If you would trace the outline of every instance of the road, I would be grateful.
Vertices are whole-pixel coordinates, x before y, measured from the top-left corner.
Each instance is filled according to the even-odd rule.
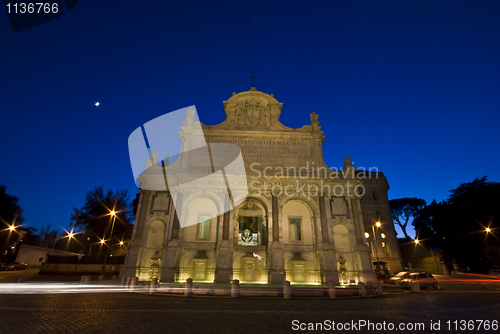
[[[28,270],[7,271],[0,271],[0,284],[3,283],[17,283],[20,278],[22,283],[22,278],[26,277],[26,280],[29,276],[33,276],[37,274],[39,270],[37,269],[26,269]]]
[[[495,281],[485,285],[472,284],[474,289],[467,289],[467,285],[463,285],[461,290],[447,290],[446,282],[441,290],[414,294],[410,293],[385,295],[377,298],[313,299],[298,299],[286,300],[275,298],[256,299],[251,298],[237,299],[206,297],[188,298],[132,293],[114,293],[10,295],[0,295],[0,332],[9,333],[64,333],[68,332],[89,333],[293,333],[293,328],[328,321],[352,325],[364,320],[373,324],[393,323],[397,328],[400,324],[416,326],[420,323],[424,325],[423,329],[391,331],[399,333],[431,333],[430,323],[440,324],[442,330],[432,332],[456,333],[454,320],[500,320],[500,292]],[[369,330],[365,327],[357,328],[359,333],[389,333],[389,330]],[[466,331],[472,333],[491,333],[499,331],[477,330],[478,323],[474,323],[475,329]],[[0,276],[9,275],[9,280],[26,273],[0,273]],[[459,280],[452,284],[460,285]]]

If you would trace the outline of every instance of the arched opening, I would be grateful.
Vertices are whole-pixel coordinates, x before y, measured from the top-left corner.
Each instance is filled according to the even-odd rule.
[[[214,246],[217,242],[218,213],[219,213],[218,206],[214,199],[209,197],[200,197],[192,199],[186,209],[187,213],[187,220],[189,224],[184,231],[184,237],[185,245],[182,251],[180,262],[178,278],[179,281],[184,281],[188,278],[192,278],[196,282],[213,282],[215,273],[215,255]]]
[[[299,199],[293,199],[284,204],[282,210],[282,219],[281,221],[283,242],[287,245],[288,251],[284,253],[285,259],[285,263],[286,279],[293,284],[319,284],[321,281],[318,258],[311,246],[315,243],[314,220],[312,215],[312,211],[308,204]]]
[[[299,200],[290,200],[282,207],[282,217],[283,239],[284,243],[288,243],[302,245],[314,243],[314,237],[311,210],[305,203]]]
[[[165,223],[159,220],[154,220],[149,226],[148,230],[146,247],[142,255],[141,266],[140,270],[137,274],[140,280],[149,280],[151,277],[151,275],[156,276],[160,279],[161,271],[160,269],[161,265],[160,252],[163,247],[166,230]]]
[[[257,199],[250,198],[241,204],[236,210],[233,223],[234,229],[234,236],[235,250],[233,258],[233,278],[238,279],[243,283],[266,283],[268,278],[267,267],[267,254],[266,249],[268,242],[268,234],[267,211],[264,205]]]
[[[237,235],[236,243],[240,246],[266,246],[268,242],[268,235],[266,218],[266,214],[262,206],[257,204],[256,200],[250,199],[242,204],[238,210],[237,225],[236,231]]]
[[[188,219],[190,222],[185,233],[185,240],[189,242],[215,242],[216,236],[217,220],[218,210],[217,206],[212,199],[204,197],[192,201],[189,206],[187,211],[188,213]]]

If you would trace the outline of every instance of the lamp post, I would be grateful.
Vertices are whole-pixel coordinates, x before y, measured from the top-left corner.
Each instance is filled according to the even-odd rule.
[[[427,246],[431,253],[431,255],[434,259],[434,254],[431,246],[427,245]],[[418,245],[424,246],[423,243],[422,245],[418,239],[416,239],[415,238],[414,243]]]
[[[90,256],[92,248],[95,244],[99,244],[100,242],[101,246],[101,248],[104,243],[105,241],[106,240],[102,239],[98,242],[96,242],[92,244],[90,248],[89,253],[88,255]]]
[[[427,247],[424,246],[425,245],[421,243],[420,240],[416,239],[414,239],[414,243],[417,245],[420,245],[425,247],[429,249],[434,263],[436,268],[434,269],[439,269],[436,267],[438,267],[436,263],[436,261],[432,248],[430,245],[427,245]]]
[[[12,232],[17,232],[15,229],[18,227],[16,226],[14,221],[11,226],[7,224],[9,223],[5,222],[8,226],[7,229],[3,230],[4,231],[8,231],[8,235],[5,241],[4,245],[2,245],[2,249],[1,247],[2,252],[0,255],[0,259],[4,257],[4,251],[7,257],[8,255],[9,246],[12,234]]]
[[[379,271],[380,267],[380,263],[378,253],[378,249],[376,241],[375,225],[378,229],[381,225],[381,223],[379,222],[374,223],[376,224],[372,224],[372,229],[374,241],[374,246],[376,254],[377,262],[377,272]]]
[[[108,247],[106,248],[106,252],[102,270],[102,275],[104,275],[105,267],[107,260],[108,255],[110,246],[111,246],[112,235],[113,233],[114,225],[116,217],[116,213],[113,209],[110,213],[110,214],[113,218],[112,220],[112,224],[109,241]]]
[[[56,244],[58,240],[63,238],[67,237],[71,240],[74,237],[75,233],[74,234],[72,229],[71,232],[66,232],[69,233],[65,236],[62,236],[58,238],[56,238],[56,239],[51,250],[50,255],[52,255]]]

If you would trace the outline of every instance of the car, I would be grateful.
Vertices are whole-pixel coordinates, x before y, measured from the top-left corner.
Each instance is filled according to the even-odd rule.
[[[409,271],[402,271],[397,274],[389,279],[387,283],[392,284],[398,285],[401,281],[401,280],[406,278],[413,272]]]
[[[13,262],[15,263],[7,264],[4,269],[5,270],[25,270],[27,266],[28,265],[22,262]]]
[[[401,280],[401,286],[404,288],[410,288],[410,283],[416,282],[419,283],[420,288],[428,288],[426,289],[432,288],[435,290],[439,289],[438,288],[438,284],[436,280],[432,275],[432,274],[424,272],[419,272],[421,273],[410,273],[410,275],[406,278]]]
[[[500,276],[500,269],[494,269],[490,270],[490,275],[493,276]]]

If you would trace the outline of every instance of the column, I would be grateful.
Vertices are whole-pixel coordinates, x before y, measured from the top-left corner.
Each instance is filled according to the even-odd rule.
[[[360,275],[360,280],[364,282],[375,281],[377,280],[376,276],[373,270],[372,260],[369,248],[364,244],[363,237],[364,230],[362,218],[360,214],[361,210],[359,197],[354,196],[349,199],[349,203],[352,210],[353,216],[353,221],[355,229],[357,246],[354,249],[356,254],[359,256],[361,272]]]
[[[268,267],[269,272],[268,281],[269,283],[273,283],[282,284],[285,280],[285,274],[284,257],[283,246],[280,240],[280,219],[279,200],[277,196],[272,195],[272,209],[273,241],[270,248],[270,258],[268,262],[269,268]]]
[[[138,207],[137,209],[132,239],[129,244],[124,266],[120,273],[120,277],[131,277],[136,276],[136,268],[140,263],[139,255],[143,252],[140,251],[146,246],[144,242],[148,240],[143,240],[144,231],[144,227],[148,211],[149,202],[153,191],[139,189],[140,194]]]
[[[226,197],[225,204],[225,212],[222,217],[222,239],[220,243],[218,243],[218,250],[216,253],[216,259],[215,282],[220,283],[229,283],[231,279],[231,276],[233,264],[233,250],[234,246],[230,241],[230,227],[232,226],[231,221],[231,205],[230,201],[228,197]]]
[[[328,221],[326,215],[326,211],[325,200],[324,196],[318,196],[318,201],[320,212],[320,220],[321,224],[322,236],[323,259],[324,263],[321,274],[323,283],[330,284],[338,284],[339,280],[337,268],[337,264],[336,253],[334,246],[330,241],[329,227]]]

